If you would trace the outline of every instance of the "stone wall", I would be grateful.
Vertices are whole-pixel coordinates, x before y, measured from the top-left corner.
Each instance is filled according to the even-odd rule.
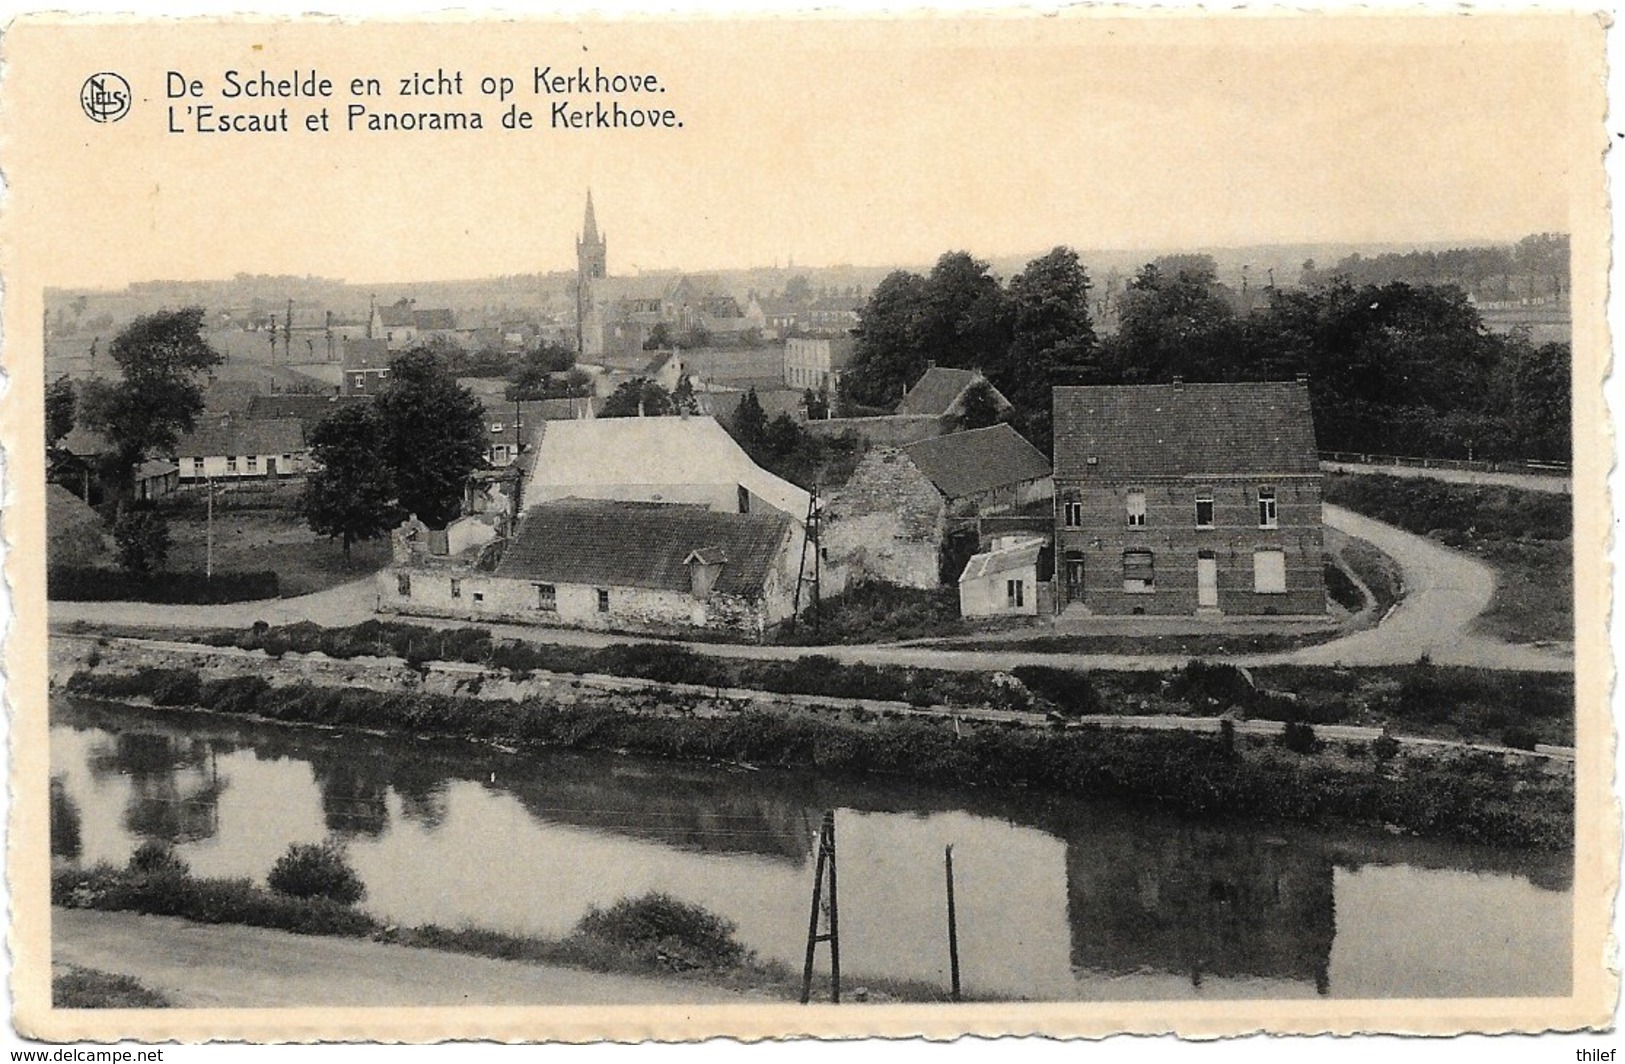
[[[820,539],[832,562],[846,569],[851,580],[876,579],[911,587],[933,588],[939,585],[939,557],[945,530],[944,502],[938,492],[900,450],[890,448],[873,450],[866,455],[845,485],[830,497]]]

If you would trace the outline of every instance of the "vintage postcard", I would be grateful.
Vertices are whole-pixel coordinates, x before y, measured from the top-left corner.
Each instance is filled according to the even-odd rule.
[[[1584,13],[1067,13],[385,20],[18,17],[0,37],[6,485],[12,1024],[25,1039],[426,1041],[820,1036],[1539,1032],[1607,1027],[1619,992],[1609,934],[1619,864],[1605,550],[1608,518],[1604,16]]]

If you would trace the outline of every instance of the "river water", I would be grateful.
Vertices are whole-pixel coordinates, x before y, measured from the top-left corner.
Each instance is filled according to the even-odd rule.
[[[818,827],[824,810],[836,811],[843,985],[881,976],[947,985],[943,848],[953,844],[961,968],[966,994],[1049,1000],[1311,997],[1541,996],[1570,993],[1572,858],[1360,834],[1196,822],[1048,795],[819,778],[811,773],[717,767],[605,754],[511,754],[469,744],[415,741],[57,699],[51,704],[51,846],[57,863],[122,863],[145,838],[171,840],[198,875],[263,877],[290,843],[340,836],[369,891],[363,907],[404,927],[428,922],[563,936],[590,907],[657,889],[726,915],[748,947],[799,969],[805,947]]]

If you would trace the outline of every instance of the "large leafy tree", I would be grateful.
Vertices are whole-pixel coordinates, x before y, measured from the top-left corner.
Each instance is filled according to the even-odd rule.
[[[400,507],[433,528],[442,528],[459,515],[467,475],[483,465],[486,447],[482,405],[445,370],[432,351],[415,348],[392,361],[389,376],[376,401],[383,455],[393,475]]]
[[[1237,366],[1244,361],[1243,331],[1209,261],[1184,261],[1182,256],[1169,270],[1153,263],[1141,269],[1122,298],[1119,331],[1101,346],[1105,371],[1112,379],[1127,383],[1164,383],[1178,374],[1192,380],[1213,381],[1235,379]]]
[[[204,404],[200,376],[223,359],[202,336],[204,309],[195,307],[174,311],[163,311],[137,318],[114,338],[108,351],[122,373],[118,382],[87,382],[82,400],[83,421],[107,436],[113,446],[108,471],[125,497],[132,493],[134,467],[150,453],[172,453],[179,436],[191,430]]]
[[[908,387],[924,372],[929,358],[920,339],[927,295],[926,279],[909,271],[895,271],[881,281],[860,313],[859,337],[850,370],[843,380],[850,397],[858,403],[879,406],[893,405]]]
[[[672,395],[657,382],[641,377],[621,383],[605,400],[599,416],[611,418],[619,417],[666,416],[675,412]]]
[[[341,540],[346,562],[350,558],[352,543],[382,536],[400,521],[393,471],[384,458],[383,433],[379,417],[371,406],[349,406],[320,421],[312,431],[308,443],[318,468],[308,476],[299,505],[312,531]]]

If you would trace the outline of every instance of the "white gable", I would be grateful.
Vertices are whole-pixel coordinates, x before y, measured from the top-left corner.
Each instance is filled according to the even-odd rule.
[[[606,418],[548,422],[538,444],[523,496],[525,506],[568,497],[678,503],[703,503],[715,509],[733,509],[739,487],[800,523],[805,521],[810,497],[806,491],[759,467],[712,417]]]

